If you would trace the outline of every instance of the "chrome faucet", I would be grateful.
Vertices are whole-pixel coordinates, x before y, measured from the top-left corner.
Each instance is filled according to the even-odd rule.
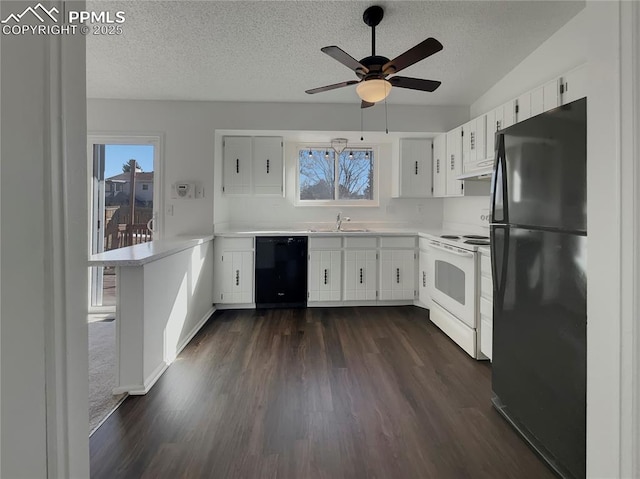
[[[342,211],[338,212],[336,219],[336,231],[341,231],[341,226],[343,221],[350,221],[350,217],[342,217]]]

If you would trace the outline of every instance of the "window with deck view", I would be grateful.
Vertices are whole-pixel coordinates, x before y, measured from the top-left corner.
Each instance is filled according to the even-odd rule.
[[[338,155],[333,149],[308,148],[299,150],[298,166],[299,188],[299,202],[320,203],[373,203],[376,197],[374,190],[374,154],[372,149],[361,149],[345,150]]]

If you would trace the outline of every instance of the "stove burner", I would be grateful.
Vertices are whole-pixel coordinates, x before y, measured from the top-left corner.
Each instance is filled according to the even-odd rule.
[[[490,245],[490,242],[486,240],[473,239],[469,239],[469,240],[464,241],[464,243],[474,245]]]
[[[460,239],[460,236],[454,235],[441,235],[440,237],[444,239],[453,239],[457,240]]]
[[[463,238],[474,240],[489,240],[489,237],[485,236],[477,235],[464,235]]]

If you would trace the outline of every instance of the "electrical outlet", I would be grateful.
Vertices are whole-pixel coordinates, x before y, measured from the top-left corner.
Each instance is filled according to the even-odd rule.
[[[166,210],[165,212],[167,216],[173,216],[174,212],[174,206],[171,204],[167,205],[166,206]]]

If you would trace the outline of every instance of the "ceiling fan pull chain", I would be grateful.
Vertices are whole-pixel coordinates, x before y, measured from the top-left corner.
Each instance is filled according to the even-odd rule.
[[[363,135],[363,110],[362,108],[360,109],[361,115],[361,141],[363,141],[364,140]]]
[[[386,134],[388,134],[389,133],[388,124],[387,104],[387,97],[384,98],[385,108],[385,124]]]

